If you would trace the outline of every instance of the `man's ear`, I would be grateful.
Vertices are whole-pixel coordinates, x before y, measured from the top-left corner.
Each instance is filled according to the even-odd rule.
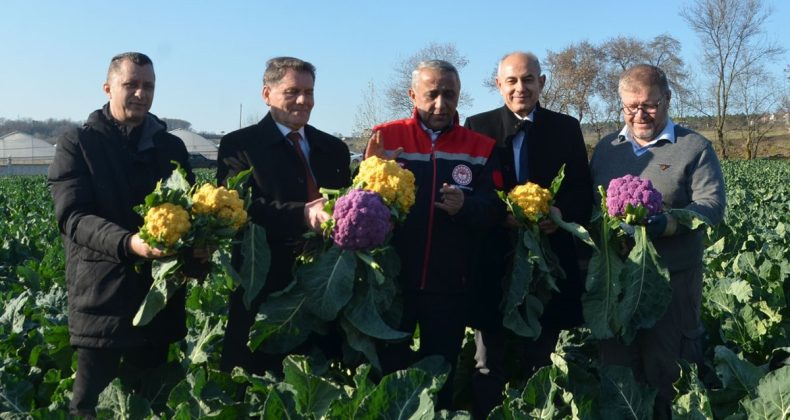
[[[271,92],[270,86],[264,85],[261,93],[263,99],[267,106],[269,105],[269,96]]]
[[[413,104],[416,105],[416,93],[411,87],[408,92],[410,98]]]
[[[109,83],[105,82],[102,86],[102,89],[108,97],[109,98],[111,98],[111,92]]]

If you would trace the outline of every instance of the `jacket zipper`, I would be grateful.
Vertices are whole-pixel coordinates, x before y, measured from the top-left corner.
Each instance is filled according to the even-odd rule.
[[[420,290],[424,290],[427,285],[428,268],[430,259],[430,249],[432,241],[432,233],[434,218],[436,195],[436,176],[437,172],[435,154],[435,145],[439,140],[437,137],[436,141],[431,143],[431,158],[433,173],[432,172],[431,195],[431,200],[429,204],[429,216],[427,234],[425,245],[424,257],[422,271],[422,276],[420,284]]]

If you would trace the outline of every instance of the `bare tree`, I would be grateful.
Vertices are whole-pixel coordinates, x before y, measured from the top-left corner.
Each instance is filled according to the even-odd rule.
[[[377,89],[373,80],[369,80],[366,88],[362,93],[362,102],[357,106],[357,110],[354,119],[354,124],[352,130],[354,136],[366,138],[370,136],[372,127],[380,123],[385,121],[385,117],[381,108],[380,100]]]
[[[554,110],[576,116],[581,123],[585,115],[591,108],[591,100],[595,92],[596,83],[602,65],[603,57],[601,50],[585,40],[577,44],[572,44],[559,52],[548,51],[545,63],[545,69],[552,81],[544,87],[543,105]]]
[[[770,132],[782,122],[776,118],[776,113],[781,107],[783,97],[781,89],[774,78],[761,67],[757,67],[751,71],[742,74],[733,84],[732,99],[733,110],[742,115],[744,119],[737,126],[736,131],[743,142],[743,158],[749,160],[757,157],[760,144],[768,137]]]
[[[412,115],[413,105],[408,95],[408,91],[411,86],[412,72],[420,61],[439,59],[452,63],[460,72],[468,63],[468,59],[460,53],[454,43],[440,43],[432,42],[407,58],[400,61],[394,67],[394,76],[385,93],[385,100],[391,118],[402,118]],[[470,95],[466,94],[462,89],[458,109],[471,106],[473,101]]]
[[[494,92],[498,92],[498,88],[496,84],[496,80],[498,73],[499,61],[493,65],[493,68],[490,74],[487,78],[483,80],[483,86],[487,88],[490,91]]]
[[[620,111],[620,100],[617,91],[620,73],[632,66],[641,63],[651,64],[661,68],[667,75],[673,94],[673,106],[677,114],[684,115],[687,92],[686,85],[688,77],[684,62],[680,56],[681,43],[667,34],[662,34],[649,41],[644,41],[634,38],[622,36],[610,39],[601,45],[601,49],[605,57],[605,63],[599,82],[599,87],[601,98],[609,115],[617,116]]]
[[[731,94],[734,84],[739,77],[765,62],[775,60],[785,50],[774,42],[766,40],[763,34],[764,23],[772,13],[771,8],[765,5],[763,0],[695,0],[680,12],[682,17],[698,35],[702,44],[703,56],[703,64],[710,79],[713,109],[711,110],[715,120],[714,128],[716,140],[722,159],[729,158],[725,138]]]

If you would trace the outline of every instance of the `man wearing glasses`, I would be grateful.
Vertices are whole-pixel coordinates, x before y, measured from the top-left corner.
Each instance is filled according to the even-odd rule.
[[[662,193],[664,209],[687,209],[702,215],[712,225],[723,220],[725,205],[724,182],[718,159],[709,140],[694,131],[674,124],[668,116],[671,94],[665,73],[655,66],[640,64],[626,70],[620,77],[618,90],[622,102],[625,126],[620,132],[608,135],[597,144],[590,164],[594,185],[607,186],[610,180],[629,174],[648,179]],[[631,345],[624,345],[616,339],[606,340],[599,345],[602,365],[621,365],[630,367],[637,377],[658,388],[654,418],[669,418],[671,402],[674,396],[673,383],[679,376],[678,361],[682,359],[699,364],[702,360],[701,336],[705,332],[700,321],[702,278],[703,231],[698,229],[693,231],[677,223],[668,213],[661,213],[648,219],[647,231],[656,249],[670,273],[672,300],[665,314],[652,328],[641,330]]]

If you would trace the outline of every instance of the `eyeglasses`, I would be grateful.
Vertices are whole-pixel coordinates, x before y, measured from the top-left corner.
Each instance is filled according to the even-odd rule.
[[[629,116],[633,116],[637,114],[640,109],[647,114],[654,115],[663,101],[663,99],[658,101],[654,104],[649,104],[647,103],[634,106],[631,106],[623,104],[622,108],[625,114]]]

